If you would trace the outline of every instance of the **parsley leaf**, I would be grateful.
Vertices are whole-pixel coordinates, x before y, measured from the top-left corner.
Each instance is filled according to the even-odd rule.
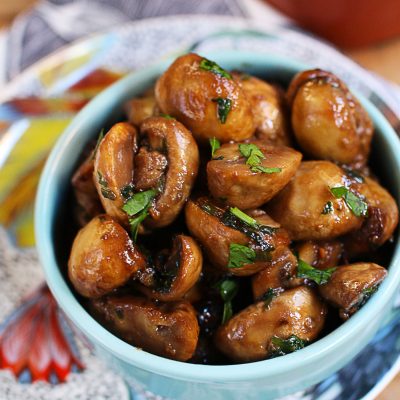
[[[211,72],[217,75],[228,79],[232,79],[232,78],[231,74],[222,68],[216,63],[213,61],[203,58],[200,63],[200,69],[206,70]]]
[[[112,201],[114,201],[116,198],[116,194],[108,187],[108,183],[106,179],[103,176],[99,170],[98,172],[98,183],[100,184],[101,188],[101,192],[104,198],[106,198]]]
[[[274,288],[269,288],[263,295],[260,299],[264,301],[265,308],[269,308],[269,306],[274,297],[278,296],[282,289]]]
[[[306,278],[313,281],[319,285],[322,285],[327,283],[331,277],[331,276],[336,270],[336,268],[332,268],[324,270],[320,270],[313,267],[304,261],[300,259],[298,259],[297,273],[297,277],[302,278]]]
[[[219,97],[217,98],[213,98],[212,101],[217,103],[217,111],[218,117],[221,123],[225,125],[227,117],[231,109],[232,103],[232,102],[229,98],[225,98]]]
[[[247,165],[254,166],[260,164],[262,159],[265,159],[265,157],[261,150],[255,145],[251,143],[249,144],[239,144],[239,150],[242,155],[247,158],[246,163]]]
[[[209,141],[211,148],[211,156],[213,157],[216,150],[218,150],[220,148],[220,144],[219,140],[214,137],[212,138],[210,138]]]
[[[339,187],[334,187],[330,188],[331,193],[337,198],[343,198],[353,214],[360,218],[360,216],[367,217],[368,215],[368,205],[361,197],[356,195],[347,188],[343,186]]]
[[[224,306],[222,320],[222,325],[226,322],[232,317],[233,313],[232,306],[232,302],[233,298],[237,295],[239,288],[238,281],[231,279],[222,280],[218,285],[219,292],[221,297],[224,302]]]
[[[333,207],[333,203],[330,201],[328,201],[324,206],[324,207],[321,213],[322,214],[327,215],[325,214],[332,213],[334,211]]]
[[[231,242],[229,250],[229,255],[228,268],[239,268],[246,264],[250,264],[254,262],[256,258],[256,252],[252,249],[246,246],[238,244],[232,243]]]
[[[129,221],[131,232],[132,239],[135,243],[137,239],[138,230],[140,225],[145,219],[148,215],[148,213],[147,209],[143,211],[136,217],[132,218],[129,219]]]
[[[121,196],[126,200],[130,199],[134,194],[134,187],[132,183],[125,185],[124,187],[120,189]]]
[[[100,132],[94,149],[93,152],[92,156],[92,160],[94,159],[100,144],[104,137],[104,127]]]
[[[258,224],[257,224],[256,220],[251,217],[245,213],[240,210],[239,208],[235,207],[230,207],[229,211],[238,218],[247,224],[254,227],[257,227]]]
[[[166,119],[171,120],[175,120],[177,119],[168,114],[162,113],[161,112],[160,116]]]
[[[138,213],[144,210],[154,198],[156,194],[155,190],[151,189],[146,191],[137,193],[130,198],[124,205],[122,208],[129,216],[133,216]]]
[[[258,172],[271,174],[272,173],[278,173],[282,171],[282,169],[277,167],[271,168],[265,167],[261,165],[251,166],[251,171],[256,173]]]
[[[307,341],[301,339],[295,335],[290,335],[287,339],[283,339],[276,336],[273,336],[271,340],[272,348],[272,356],[280,356],[288,354],[296,351],[301,349],[305,347],[307,343]]]

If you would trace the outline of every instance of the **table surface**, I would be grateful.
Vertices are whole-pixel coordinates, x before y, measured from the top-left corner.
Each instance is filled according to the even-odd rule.
[[[359,49],[343,50],[345,54],[366,68],[374,72],[395,83],[400,84],[400,37],[385,42]],[[36,2],[36,0],[13,0],[12,2],[8,1],[0,1],[0,28],[6,28],[12,20],[21,10],[25,10]],[[381,394],[377,398],[377,400],[392,400],[397,398],[400,391],[400,372]]]

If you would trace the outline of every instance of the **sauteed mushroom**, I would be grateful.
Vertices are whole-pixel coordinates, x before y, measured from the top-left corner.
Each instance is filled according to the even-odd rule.
[[[310,265],[319,269],[323,270],[331,268],[337,266],[343,254],[343,246],[342,242],[335,240],[331,240],[329,241],[309,241],[298,243],[296,247],[296,251],[298,255],[298,258],[304,261]]]
[[[335,307],[339,308],[341,318],[346,320],[362,306],[378,288],[380,284],[387,275],[387,271],[382,267],[373,263],[355,263],[357,264],[344,265],[337,268],[326,284],[319,286],[319,291],[322,297]]]
[[[231,143],[223,145],[215,152],[212,160],[207,163],[207,170],[208,186],[210,191],[215,198],[222,199],[231,205],[244,209],[259,207],[269,200],[285,187],[296,172],[301,160],[301,154],[293,149],[286,147],[276,147],[268,145],[261,141],[257,141],[250,144]]]
[[[268,262],[283,251],[290,241],[285,231],[276,227],[276,223],[264,213],[253,218],[237,209],[219,207],[208,198],[203,197],[193,201],[189,201],[185,209],[186,223],[190,232],[201,244],[211,263],[216,267],[237,276],[244,276],[251,275],[265,268]]]
[[[237,314],[218,329],[215,338],[215,342],[219,350],[223,352],[226,356],[237,362],[245,362],[261,360],[274,355],[274,338],[284,340],[294,336],[303,341],[309,342],[315,339],[323,328],[327,311],[325,305],[311,288],[304,286],[288,290],[270,299],[268,303],[261,301],[249,306]]]
[[[158,80],[155,87],[156,99],[162,112],[175,117],[190,129],[197,140],[204,142],[214,137],[223,142],[231,140],[240,141],[251,137],[255,129],[251,105],[240,86],[229,73],[213,62],[195,54],[188,54],[177,58],[174,62]]]
[[[158,304],[146,299],[129,295],[123,296],[109,296],[90,302],[93,314],[103,320],[115,334],[127,342],[154,354],[179,361],[185,361],[191,358],[195,351],[198,339],[199,329],[195,311],[189,302],[184,301],[162,304]]]
[[[68,264],[68,276],[74,287],[78,293],[85,297],[94,298],[104,295],[123,285],[139,270],[145,268],[146,261],[137,248],[132,242],[127,233],[117,222],[110,217],[103,214],[94,218],[83,228],[78,233],[73,243]]]
[[[271,216],[287,230],[293,240],[308,240],[331,239],[357,229],[362,225],[366,209],[366,204],[358,194],[353,192],[347,177],[341,168],[328,161],[308,161],[302,162],[293,179],[268,205],[267,209]]]
[[[148,297],[163,301],[173,301],[181,299],[198,281],[202,268],[202,254],[198,245],[190,236],[179,235],[174,238],[172,251],[168,254],[162,253],[156,261],[154,266],[138,272],[138,280],[143,283],[136,287]]]
[[[288,97],[292,107],[292,125],[297,140],[304,151],[313,157],[335,161],[339,163],[352,165],[358,169],[364,166],[368,158],[373,131],[373,125],[367,113],[342,81],[332,73],[316,69],[302,72],[294,77],[288,89]]]
[[[159,111],[156,101],[154,93],[154,89],[148,91],[141,97],[134,98],[130,100],[125,104],[125,108],[128,119],[130,123],[131,123],[139,129],[144,120],[148,118],[153,116],[158,115]]]

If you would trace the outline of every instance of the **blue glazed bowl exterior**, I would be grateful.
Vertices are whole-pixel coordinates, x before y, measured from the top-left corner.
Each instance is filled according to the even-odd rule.
[[[387,278],[379,290],[362,309],[336,330],[300,351],[278,358],[243,365],[215,366],[188,364],[159,357],[136,348],[117,338],[93,319],[77,300],[64,278],[65,265],[59,265],[56,255],[56,219],[59,206],[65,199],[71,176],[86,142],[96,137],[101,128],[121,114],[122,104],[128,99],[140,94],[153,83],[173,60],[169,60],[134,73],[121,80],[103,92],[88,104],[76,117],[56,144],[48,160],[41,178],[36,202],[35,219],[35,229],[37,246],[48,284],[60,306],[71,320],[93,345],[97,354],[125,377],[128,382],[160,395],[175,399],[204,399],[208,397],[214,399],[271,399],[306,388],[323,380],[349,362],[370,340],[389,313],[400,282],[400,247],[397,239],[394,253]],[[379,167],[386,179],[386,184],[398,202],[400,197],[400,142],[389,123],[371,103],[358,96],[373,120],[376,128],[374,147],[379,160]],[[288,82],[295,73],[308,67],[283,58],[270,55],[238,52],[204,54],[227,69],[240,69],[255,75],[272,77],[279,80]]]

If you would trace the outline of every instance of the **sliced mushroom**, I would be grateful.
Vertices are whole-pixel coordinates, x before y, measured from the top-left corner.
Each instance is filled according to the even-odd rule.
[[[290,288],[302,285],[303,279],[296,278],[297,268],[297,258],[288,247],[286,250],[281,252],[278,257],[273,258],[270,262],[268,262],[265,268],[256,274],[252,276],[252,288],[254,300],[258,301],[271,290]]]
[[[138,128],[147,118],[158,115],[159,111],[154,94],[153,90],[146,95],[142,97],[134,98],[130,100],[125,104],[125,108],[126,112],[129,122]]]
[[[360,229],[348,235],[344,238],[345,247],[347,254],[351,257],[357,256],[361,254],[366,254],[375,250],[391,238],[398,223],[398,208],[395,200],[382,186],[371,178],[365,177],[365,182],[359,186],[359,192],[364,195],[368,204],[368,216]]]
[[[111,331],[124,340],[137,347],[154,354],[179,361],[185,361],[191,358],[195,351],[199,334],[199,327],[194,309],[187,301],[163,304],[157,304],[147,299],[126,295],[124,296],[108,296],[91,302],[91,308],[95,317],[105,322]]]
[[[266,143],[273,145],[291,146],[292,142],[290,138],[289,131],[286,120],[287,115],[285,107],[283,93],[279,88],[268,83],[262,80],[247,74],[237,73],[233,73],[234,78],[239,82],[252,107],[256,130],[255,134],[258,139],[262,140]]]
[[[71,180],[72,186],[74,190],[75,197],[78,204],[84,212],[84,220],[79,222],[86,222],[95,216],[103,212],[102,206],[93,180],[94,162],[93,154],[90,154],[79,167],[75,172]]]
[[[344,187],[349,187],[349,192],[353,190],[345,173],[341,168],[329,161],[308,161],[302,162],[293,179],[267,206],[268,213],[286,229],[293,240],[312,240],[331,239],[349,232],[357,230],[362,225],[364,217],[355,215],[343,197],[336,198],[331,192],[331,188]]]
[[[207,198],[203,197],[193,201],[189,201],[185,209],[186,223],[190,232],[201,244],[210,262],[216,267],[237,276],[244,276],[251,275],[265,268],[269,261],[280,254],[290,242],[288,235],[283,229],[277,228],[275,223],[264,213],[254,218],[256,226],[249,226],[230,212],[228,208],[221,208]],[[250,253],[249,258],[236,263],[231,254],[235,251],[232,246],[238,249]]]
[[[208,187],[213,196],[218,199],[222,199],[231,205],[244,209],[259,207],[268,201],[287,185],[296,172],[301,160],[301,154],[293,149],[286,147],[277,147],[268,145],[261,141],[257,141],[252,144],[257,146],[265,158],[260,161],[260,166],[264,168],[273,168],[278,170],[270,170],[267,172],[256,171],[246,161],[239,148],[240,144],[234,143],[226,144],[222,146],[214,153],[214,158],[207,165],[207,169]]]
[[[373,131],[373,124],[367,113],[341,80],[332,73],[316,69],[302,72],[293,78],[288,90],[288,96],[292,106],[292,125],[297,140],[303,150],[314,158],[331,160],[343,164],[349,164],[359,169],[365,165],[368,158]]]
[[[163,255],[150,271],[145,271],[146,277],[140,270],[138,278],[142,283],[136,287],[144,293],[147,297],[163,301],[175,301],[183,298],[196,283],[200,276],[203,260],[201,251],[198,245],[190,236],[179,235],[174,238],[172,252],[168,255]]]
[[[191,133],[179,122],[173,119],[162,117],[154,117],[146,119],[141,126],[142,141],[140,150],[135,161],[135,172],[133,181],[136,189],[145,190],[156,184],[159,193],[149,211],[150,217],[146,219],[145,224],[149,228],[163,227],[170,224],[178,215],[189,195],[197,175],[199,163],[199,154],[197,145]]]
[[[240,141],[251,137],[255,129],[251,105],[240,86],[229,73],[213,62],[195,54],[188,54],[177,58],[174,62],[158,80],[155,87],[156,99],[162,112],[175,117],[190,129],[197,140],[205,142],[214,137],[223,142],[231,140]]]
[[[326,284],[319,286],[319,291],[322,297],[331,304],[339,309],[340,317],[345,320],[355,313],[370,297],[377,289],[388,273],[383,267],[373,263],[357,263],[338,267]]]
[[[110,129],[101,142],[95,155],[94,170],[94,182],[102,204],[107,214],[114,218],[124,225],[128,225],[128,218],[125,212],[121,208],[124,204],[125,200],[124,195],[124,189],[128,187],[132,184],[134,160],[134,154],[137,150],[137,131],[133,126],[127,123],[117,123]]]
[[[139,270],[145,268],[146,264],[146,260],[141,254],[132,242],[124,228],[109,216],[103,214],[94,218],[83,228],[78,233],[73,243],[68,264],[68,272],[69,278],[77,292],[85,297],[94,298],[104,295],[123,285]]]
[[[272,298],[268,304],[263,301],[251,305],[240,312],[219,328],[215,336],[215,342],[218,349],[231,359],[238,362],[246,362],[262,360],[271,356],[273,351],[273,338],[286,339],[294,335],[305,341],[311,341],[317,338],[324,325],[327,311],[326,307],[315,292],[311,288],[303,286],[288,290]]]
[[[325,270],[334,267],[338,265],[343,254],[343,243],[337,240],[333,240],[329,241],[308,241],[302,242],[297,244],[295,248],[298,255],[298,258],[304,261],[308,264],[318,269]]]

